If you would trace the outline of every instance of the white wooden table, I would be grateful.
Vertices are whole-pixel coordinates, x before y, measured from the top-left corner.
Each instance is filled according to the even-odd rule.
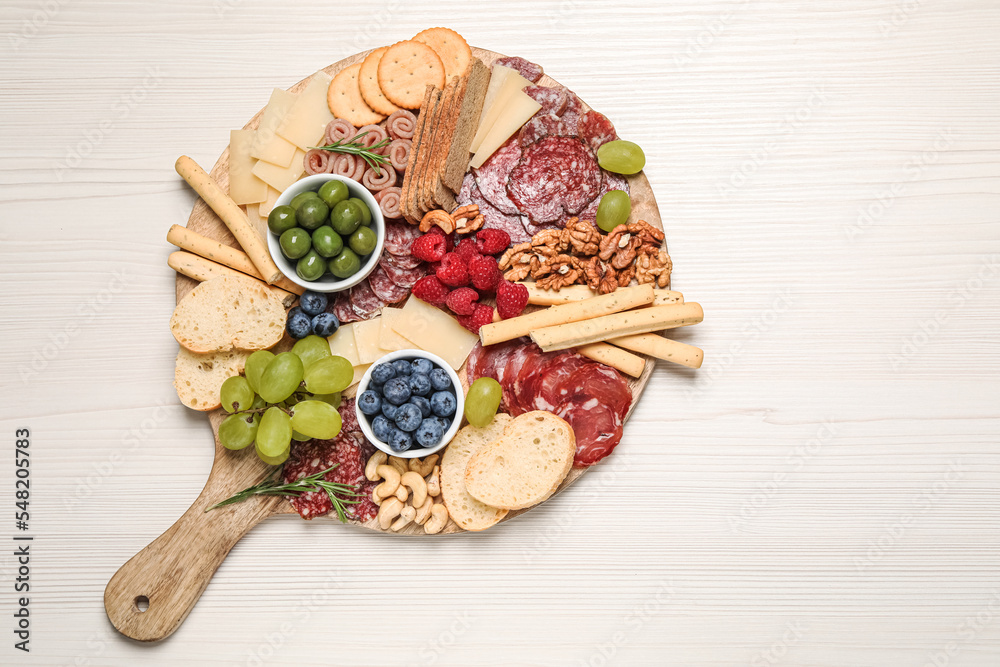
[[[6,503],[0,541],[13,544],[14,429],[31,429],[31,653],[13,649],[15,557],[0,549],[0,665],[627,665],[994,666],[1000,662],[1000,6],[990,0],[955,2],[635,2],[349,2],[226,0],[173,2],[15,0],[0,7],[0,270],[3,280],[0,496]],[[457,28],[473,44],[537,60],[645,148],[675,267],[675,287],[705,306],[706,321],[678,336],[707,350],[700,372],[660,365],[616,454],[568,491],[517,520],[483,534],[441,539],[397,539],[287,515],[264,523],[235,548],[180,631],[160,645],[139,645],[116,634],[103,612],[103,587],[119,566],[181,516],[207,477],[213,449],[207,419],[178,405],[172,386],[175,345],[166,325],[174,303],[165,231],[186,219],[195,197],[172,170],[181,153],[208,167],[269,93],[355,51],[397,41],[433,24]]]

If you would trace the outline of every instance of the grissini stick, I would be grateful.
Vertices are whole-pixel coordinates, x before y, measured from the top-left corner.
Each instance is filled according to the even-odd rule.
[[[703,350],[695,346],[669,339],[655,333],[644,333],[608,339],[612,345],[674,363],[696,369],[701,367],[704,355]]]
[[[654,306],[610,314],[601,317],[535,329],[530,332],[531,339],[546,352],[589,344],[627,335],[643,333],[692,325],[701,322],[704,316],[701,304],[693,303],[676,305]],[[568,306],[551,307],[547,312]]]
[[[575,348],[578,354],[612,367],[628,375],[636,378],[641,375],[645,365],[645,361],[642,357],[607,343],[595,343]]]

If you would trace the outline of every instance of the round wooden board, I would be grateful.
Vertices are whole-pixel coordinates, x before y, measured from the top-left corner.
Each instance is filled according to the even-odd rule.
[[[233,452],[220,446],[216,437],[216,454],[211,477],[216,479],[215,491],[220,495],[214,500],[220,500],[257,482],[267,475],[271,468],[259,460],[252,448]],[[662,230],[663,226],[653,192],[645,175],[641,173],[628,177],[632,205],[631,221],[642,219]],[[186,226],[200,234],[238,248],[238,244],[225,225],[201,198],[197,200]],[[634,409],[653,371],[655,360],[649,357],[640,378],[630,379],[629,384],[633,398],[626,422]],[[210,172],[223,190],[228,191],[229,150],[227,146]],[[294,513],[289,503],[280,498],[251,501],[266,504],[262,518],[275,514]],[[323,69],[328,75],[333,76],[343,69],[364,59],[370,50],[349,57]],[[178,302],[199,283],[178,273],[176,280],[176,298]],[[488,66],[504,54],[473,47],[473,54]],[[586,472],[588,468],[573,468],[558,490],[560,492],[572,484]],[[213,430],[217,434],[223,416],[221,409],[209,414]],[[410,525],[395,535],[426,535],[420,526]],[[466,532],[450,521],[440,535]],[[365,523],[351,522],[356,525],[383,533],[374,519]],[[311,75],[289,88],[289,92],[300,92],[307,84]],[[263,109],[245,125],[243,129],[256,129]],[[562,84],[544,74],[538,84],[554,86]],[[503,521],[508,521],[532,508],[510,512]],[[287,336],[275,349],[290,349],[291,343]],[[458,374],[464,378],[464,367]]]

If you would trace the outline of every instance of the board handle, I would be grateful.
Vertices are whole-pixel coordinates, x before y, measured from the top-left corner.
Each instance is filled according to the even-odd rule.
[[[234,545],[256,524],[277,511],[284,498],[274,496],[253,498],[241,503],[222,507],[206,513],[206,508],[232,494],[222,495],[210,477],[205,489],[192,506],[166,531],[122,566],[107,584],[104,598],[106,612],[110,621],[119,632],[137,641],[152,642],[164,639],[176,631],[199,599],[213,575]]]

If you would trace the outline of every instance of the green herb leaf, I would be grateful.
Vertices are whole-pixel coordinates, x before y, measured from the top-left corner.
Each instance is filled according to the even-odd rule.
[[[360,156],[376,173],[376,175],[381,175],[381,165],[390,163],[388,156],[382,155],[375,151],[388,145],[391,141],[388,137],[368,148],[358,141],[370,131],[366,131],[358,134],[349,141],[342,140],[324,146],[310,147],[318,149],[333,152],[356,155]]]

